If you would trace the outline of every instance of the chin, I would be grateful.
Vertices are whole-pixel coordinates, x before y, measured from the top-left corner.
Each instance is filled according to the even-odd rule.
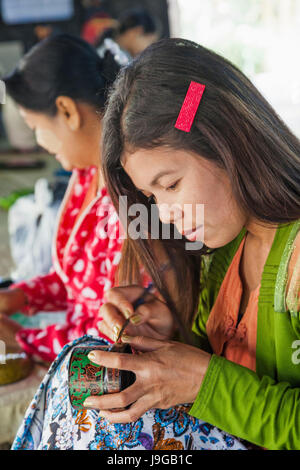
[[[74,169],[73,165],[72,165],[68,162],[62,161],[60,162],[64,170],[68,171],[72,171]]]

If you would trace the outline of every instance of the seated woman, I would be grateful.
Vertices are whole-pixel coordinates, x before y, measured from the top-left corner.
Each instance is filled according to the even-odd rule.
[[[16,284],[9,289],[0,291],[0,337],[8,347],[15,349],[21,348],[36,358],[52,362],[65,344],[87,333],[98,335],[97,325],[99,309],[103,302],[104,291],[112,286],[115,269],[120,259],[122,242],[119,238],[119,227],[118,218],[99,173],[100,155],[101,122],[108,91],[121,67],[108,50],[102,60],[92,47],[79,38],[63,34],[54,36],[38,44],[22,59],[14,72],[5,79],[7,91],[18,104],[25,121],[35,131],[38,143],[56,157],[66,170],[73,172],[59,215],[53,249],[53,268],[49,274]],[[19,310],[28,315],[33,315],[40,311],[54,311],[67,310],[65,324],[54,324],[42,329],[25,329],[7,317]]]
[[[109,336],[124,323],[124,318],[134,314],[136,324],[130,324],[121,340],[141,352],[134,355],[94,350],[88,355],[94,364],[135,372],[136,381],[120,393],[90,397],[85,402],[86,410],[72,410],[67,394],[67,368],[72,346],[68,346],[52,368],[28,411],[12,448],[87,448],[96,449],[119,448],[217,448],[228,445],[237,448],[250,448],[237,437],[267,449],[298,449],[300,445],[299,300],[300,258],[300,143],[248,79],[234,66],[218,55],[192,42],[180,39],[166,39],[152,46],[122,72],[114,87],[104,119],[102,162],[108,189],[117,209],[120,203],[119,196],[127,196],[128,207],[139,202],[150,210],[152,205],[158,208],[161,223],[177,228],[173,238],[154,240],[155,221],[149,216],[148,238],[128,239],[127,251],[141,260],[166,302],[162,302],[151,296],[134,312],[133,303],[141,294],[141,288],[132,286],[114,288],[106,294],[107,303],[101,308],[103,333]],[[175,273],[175,289],[170,291],[160,272],[155,252],[158,246],[167,255]],[[178,341],[179,333],[193,330],[197,339],[193,345]],[[204,204],[205,222],[202,217]]]
[[[129,60],[135,57],[143,51],[147,47],[159,39],[160,35],[159,27],[156,19],[149,14],[144,8],[134,8],[124,12],[117,23],[118,24],[114,27],[106,29],[96,42],[95,46],[99,54],[101,55],[104,47],[105,51],[105,43],[110,44],[114,43],[118,45],[121,51]]]

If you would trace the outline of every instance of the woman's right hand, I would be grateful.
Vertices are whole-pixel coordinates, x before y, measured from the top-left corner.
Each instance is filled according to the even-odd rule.
[[[25,306],[26,302],[26,295],[21,289],[17,288],[15,289],[0,289],[0,313],[7,315],[11,315],[16,312],[20,310]]]
[[[144,289],[140,286],[127,286],[125,287],[118,287],[111,289],[106,293],[105,297],[107,301],[100,309],[99,315],[102,319],[97,325],[100,332],[104,334],[114,342],[117,338],[118,334],[126,319],[132,316],[131,320],[125,330],[125,334],[132,336],[145,336],[161,340],[173,338],[176,329],[176,325],[173,317],[167,305],[155,295],[147,294],[145,298],[145,302],[134,311],[133,304],[141,295]]]

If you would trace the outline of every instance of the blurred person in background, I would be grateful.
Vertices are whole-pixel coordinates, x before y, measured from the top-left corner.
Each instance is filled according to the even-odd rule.
[[[98,51],[101,51],[101,47],[103,47],[104,42],[108,39],[117,43],[122,51],[126,52],[129,58],[133,58],[139,54],[150,45],[158,40],[160,36],[160,29],[157,20],[150,15],[145,9],[141,8],[129,10],[123,13],[118,22],[116,27],[107,29],[99,38],[95,45]]]
[[[39,150],[36,141],[34,133],[26,123],[20,114],[16,102],[9,96],[6,97],[6,106],[2,107],[3,117],[3,122],[5,133],[12,150],[4,149],[3,153],[31,153]],[[41,24],[34,27],[34,33],[35,43],[43,40],[50,36],[59,32],[58,28],[45,24]]]
[[[33,131],[29,128],[20,114],[17,106],[14,100],[10,96],[6,96],[6,101],[5,106],[2,106],[2,117],[5,134],[11,148],[4,148],[1,153],[7,154],[8,153],[31,153],[37,151],[37,146],[35,137]]]
[[[97,334],[97,316],[102,303],[105,289],[112,285],[113,271],[120,258],[121,242],[119,238],[118,218],[99,174],[100,155],[99,144],[101,136],[101,120],[108,91],[121,67],[109,50],[101,59],[92,46],[81,39],[65,34],[58,34],[38,43],[20,61],[15,71],[5,79],[7,92],[17,104],[23,117],[36,136],[38,144],[56,157],[66,171],[73,171],[58,218],[53,248],[53,267],[49,274],[34,278],[30,281],[18,283],[0,291],[0,339],[5,341],[6,345],[14,350],[22,349],[35,358],[51,362],[66,343],[86,333]],[[63,311],[67,311],[65,323],[61,325],[54,324],[42,329],[25,329],[7,317],[17,311],[31,316],[41,311]]]

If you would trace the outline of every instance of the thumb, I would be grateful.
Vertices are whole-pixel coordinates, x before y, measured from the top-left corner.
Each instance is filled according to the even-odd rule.
[[[140,286],[126,286],[122,287],[116,287],[111,289],[105,293],[105,301],[114,305],[117,309],[123,313],[126,318],[134,314],[134,309],[133,304],[140,296],[143,292],[144,288]],[[151,300],[153,296],[149,293],[145,296],[145,301]]]

